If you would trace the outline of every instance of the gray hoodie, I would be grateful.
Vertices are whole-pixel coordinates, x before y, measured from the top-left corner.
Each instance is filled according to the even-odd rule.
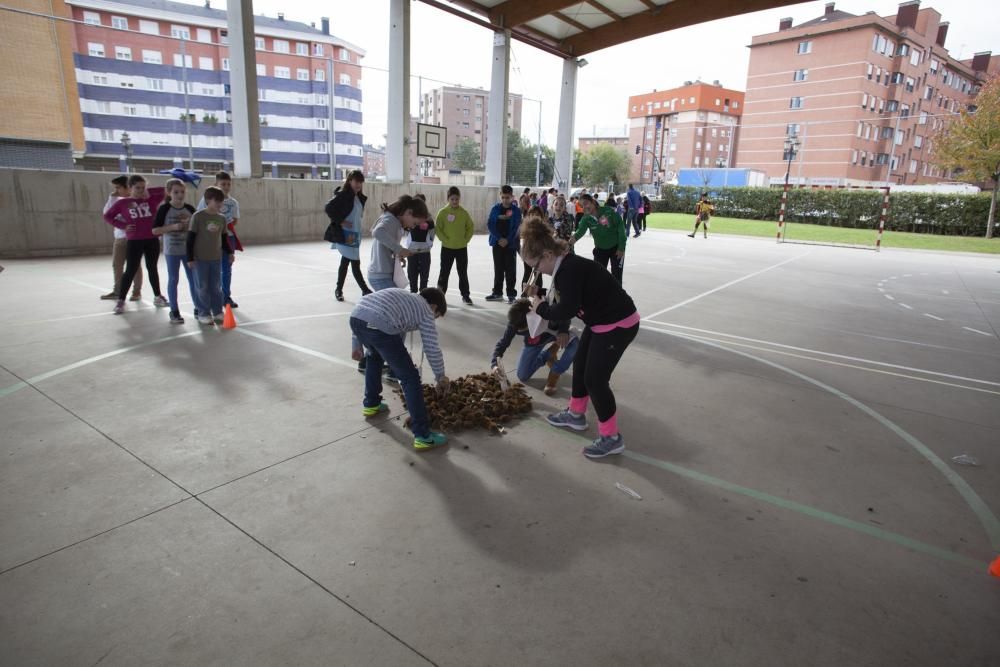
[[[372,246],[371,259],[368,270],[368,275],[380,275],[392,277],[394,271],[394,263],[399,261],[396,254],[403,248],[400,244],[404,231],[401,223],[391,212],[384,212],[377,221],[372,230],[372,235],[374,242]]]

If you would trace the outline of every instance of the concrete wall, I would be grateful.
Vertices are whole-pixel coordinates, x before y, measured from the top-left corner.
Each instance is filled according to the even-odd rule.
[[[0,257],[10,258],[111,253],[112,229],[100,216],[109,192],[111,173],[14,169],[0,169]],[[312,241],[321,242],[328,220],[322,210],[333,191],[328,181],[277,179],[235,179],[232,195],[240,201],[241,217],[238,231],[243,244]],[[366,234],[378,217],[381,202],[393,202],[401,193],[425,193],[432,215],[446,203],[447,185],[399,185],[368,182],[364,189],[369,198],[364,220]],[[474,219],[477,233],[485,232],[488,212],[499,196],[498,188],[462,187],[462,204]],[[147,175],[150,185],[162,185],[168,177]],[[197,204],[198,195],[189,187],[189,203]],[[202,189],[212,181],[210,176],[202,184]]]

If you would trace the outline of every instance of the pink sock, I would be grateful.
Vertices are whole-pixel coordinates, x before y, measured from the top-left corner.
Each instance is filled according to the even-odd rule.
[[[574,397],[571,398],[569,404],[569,410],[574,413],[582,415],[586,413],[589,401],[589,397],[585,396],[580,398]]]
[[[618,434],[617,419],[617,415],[615,414],[605,421],[599,421],[598,429],[600,436],[614,436]]]

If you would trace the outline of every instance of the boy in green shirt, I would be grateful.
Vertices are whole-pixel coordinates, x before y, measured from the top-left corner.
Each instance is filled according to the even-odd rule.
[[[226,218],[222,211],[223,202],[226,198],[224,192],[219,188],[213,186],[207,188],[204,195],[205,208],[195,213],[189,222],[186,243],[187,264],[194,271],[196,284],[199,291],[199,305],[198,322],[204,325],[213,325],[213,315],[216,323],[223,323],[223,313],[224,297],[221,280],[221,267],[223,263],[230,265],[234,259],[233,249],[226,237]]]
[[[446,294],[453,262],[457,265],[457,270],[459,277],[459,287],[463,302],[468,305],[472,305],[468,275],[468,254],[467,247],[473,235],[474,225],[471,216],[460,204],[460,190],[453,185],[447,192],[448,206],[443,207],[437,214],[434,222],[437,239],[441,241],[440,269],[437,287]]]
[[[627,233],[622,217],[609,207],[599,207],[591,194],[582,194],[579,200],[585,212],[570,243],[574,243],[581,238],[590,230],[595,246],[593,250],[594,260],[606,269],[610,261],[612,275],[622,284],[624,254],[626,245]]]

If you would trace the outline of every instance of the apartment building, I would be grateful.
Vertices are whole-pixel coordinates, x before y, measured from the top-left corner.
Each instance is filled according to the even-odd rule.
[[[933,164],[931,139],[935,132],[971,103],[988,74],[997,70],[997,61],[988,51],[961,62],[952,57],[945,46],[949,25],[934,8],[920,8],[919,0],[901,3],[895,16],[881,17],[871,11],[859,17],[836,9],[834,3],[827,3],[824,15],[793,27],[791,18],[780,20],[779,31],[753,37],[738,160],[740,166],[765,171],[773,184],[783,181],[790,162],[790,181],[822,185],[865,185],[930,183],[949,177]],[[790,154],[784,150],[785,138],[794,134],[798,149]]]
[[[232,159],[230,68],[226,14],[224,10],[163,0],[66,0],[76,22],[72,36],[76,79],[85,145],[76,163],[90,169],[117,169],[124,150],[122,135],[128,133],[133,169],[152,170],[188,163],[190,153],[197,168],[208,172],[230,166]],[[275,18],[255,16],[256,65],[261,133],[263,171],[269,174],[326,176],[341,179],[345,171],[363,166],[361,64],[365,51],[331,34],[329,20],[323,17],[320,28],[288,20],[281,13]]]
[[[470,88],[446,86],[422,94],[418,122],[447,128],[447,153],[449,158],[444,159],[418,158],[418,168],[421,175],[429,175],[433,170],[451,168],[451,157],[460,139],[472,140],[479,145],[481,163],[486,161],[486,134],[490,91],[479,88]],[[519,130],[521,126],[522,106],[522,95],[510,93],[507,98],[506,121],[508,128]]]
[[[599,145],[608,145],[624,150],[628,150],[629,142],[629,136],[605,135],[598,136],[578,137],[578,150],[585,152],[594,146]]]
[[[740,138],[738,127],[743,110],[744,92],[724,87],[718,82],[687,81],[680,87],[630,97],[628,103],[629,130],[628,147],[632,162],[632,180],[639,184],[660,184],[673,178],[680,169],[704,167],[732,167]]]

